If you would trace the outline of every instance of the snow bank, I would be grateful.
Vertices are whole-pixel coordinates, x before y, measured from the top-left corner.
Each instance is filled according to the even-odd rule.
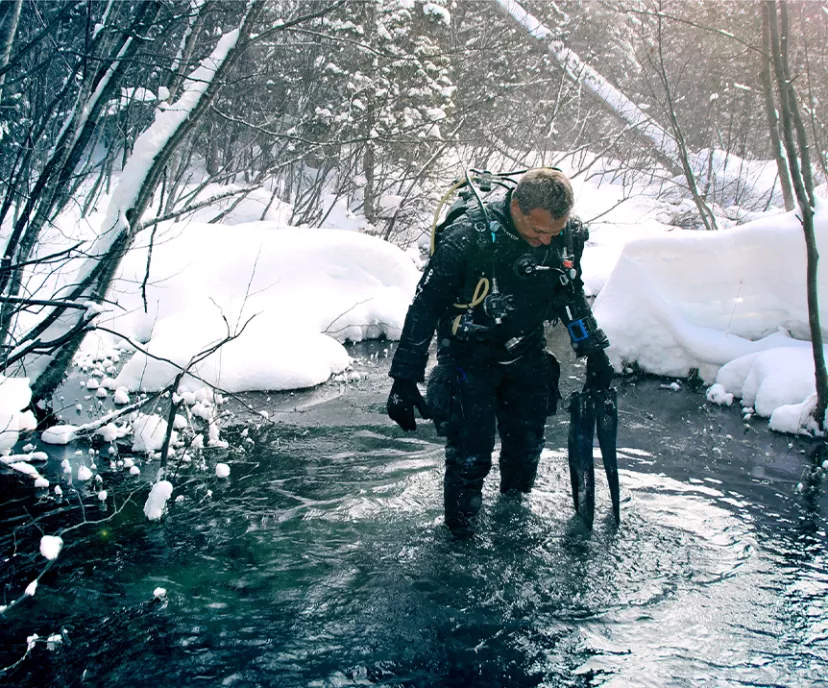
[[[227,227],[197,223],[171,225],[156,240],[148,289],[149,319],[154,325],[147,348],[151,354],[183,366],[204,349],[226,337],[229,328],[235,332],[253,315],[243,334],[194,367],[193,372],[206,381],[233,392],[264,389],[277,390],[314,386],[346,368],[350,360],[341,342],[381,337],[398,338],[420,273],[401,250],[381,240],[356,233],[330,230],[285,228],[269,221]],[[125,315],[114,314],[102,323],[133,338],[147,327],[140,295],[133,285],[142,281],[146,265],[145,249],[130,253],[109,295],[129,312]],[[158,390],[171,382],[177,371],[174,366],[136,352],[114,382],[131,390]],[[190,380],[182,389],[196,389],[205,383]]]
[[[30,425],[27,419],[21,411],[31,403],[31,391],[28,378],[10,378],[0,375],[0,453],[7,454],[18,440],[20,430],[25,429]]]
[[[612,342],[611,355],[616,365],[636,360],[649,372],[667,375],[688,375],[690,368],[700,368],[710,382],[720,367],[734,358],[775,346],[797,345],[780,328],[803,340],[809,336],[805,287],[805,248],[802,230],[792,213],[766,218],[735,229],[712,233],[678,231],[661,237],[638,240],[626,245],[608,283],[595,302],[595,315]],[[820,248],[824,251],[828,242],[828,213],[820,212],[817,223]],[[823,266],[821,273],[821,302],[828,305]]]
[[[44,478],[40,474],[34,466],[25,461],[10,460],[3,456],[0,460],[4,462],[9,468],[28,476],[34,480],[36,487],[48,487],[48,481]]]
[[[773,194],[771,201],[779,205],[783,204],[782,194],[777,181],[777,168],[772,160],[749,160],[719,149],[702,149],[691,156],[691,163],[698,188],[707,189],[707,199],[725,207],[740,206],[755,210],[766,207],[770,195]],[[686,179],[678,176],[675,180],[677,189],[686,189]]]
[[[631,242],[624,247],[616,266],[595,304],[595,315],[611,341],[610,356],[617,370],[634,361],[650,373],[684,377],[695,367],[709,385],[714,381],[723,387],[716,394],[731,393],[766,417],[782,406],[800,404],[814,392],[813,364],[809,339],[805,276],[806,257],[803,230],[793,213],[763,218],[738,228],[712,233],[677,231],[670,234]],[[819,250],[824,256],[828,247],[828,210],[821,204],[815,221]],[[823,323],[828,322],[828,285],[824,260],[820,265],[820,299]]]

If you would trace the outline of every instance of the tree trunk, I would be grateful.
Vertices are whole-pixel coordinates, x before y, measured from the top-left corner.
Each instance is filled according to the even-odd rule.
[[[372,225],[376,222],[377,203],[376,198],[376,179],[375,170],[376,162],[375,147],[373,141],[376,116],[376,106],[371,88],[367,89],[363,98],[366,106],[363,117],[362,131],[366,141],[362,162],[362,166],[365,183],[363,197],[363,212],[367,221]],[[366,44],[370,44],[376,29],[376,13],[373,3],[366,3],[363,7],[366,14],[364,23]]]
[[[372,224],[376,221],[375,211],[376,206],[375,189],[375,177],[374,173],[375,161],[375,152],[373,144],[370,141],[366,143],[363,159],[363,171],[365,179],[365,183],[363,195],[363,212],[367,221]]]
[[[805,237],[807,256],[807,297],[809,316],[809,323],[815,367],[815,380],[817,395],[817,405],[813,416],[820,429],[825,430],[825,413],[828,406],[828,376],[820,318],[817,281],[819,256],[814,229],[813,197],[812,178],[800,171],[800,155],[803,166],[808,160],[803,154],[803,148],[798,149],[794,136],[795,120],[802,121],[796,103],[795,88],[786,71],[786,57],[784,53],[788,44],[781,42],[777,26],[775,0],[766,0],[764,7],[770,31],[771,51],[780,95],[782,132],[794,189],[802,217],[801,220]],[[800,137],[799,144],[804,143]],[[780,4],[784,7],[784,0]]]
[[[771,141],[772,152],[775,160],[786,211],[794,209],[794,197],[791,185],[790,172],[785,161],[783,147],[779,132],[779,119],[774,100],[771,73],[772,52],[770,37],[770,31],[767,11],[763,11],[763,44],[766,54],[762,59],[762,79],[766,113]]]
[[[789,108],[790,106],[799,149],[799,154],[802,162],[801,169],[805,188],[811,207],[815,205],[812,169],[810,158],[810,148],[807,136],[807,132],[799,108],[799,104],[788,65],[788,17],[786,0],[780,0],[780,17],[781,21],[779,38],[781,62],[785,80],[788,86]]]
[[[12,47],[17,31],[22,4],[22,0],[15,0],[14,6],[11,8],[11,12],[8,18],[9,23],[8,28],[3,38],[2,46],[0,49],[0,69],[6,68],[9,63]],[[5,71],[0,74],[0,103],[3,103],[3,91],[5,79]]]

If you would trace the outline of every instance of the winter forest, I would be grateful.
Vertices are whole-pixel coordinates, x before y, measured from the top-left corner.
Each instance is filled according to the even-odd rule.
[[[824,259],[828,245],[828,1],[801,0],[2,0],[0,9],[0,435],[3,517],[0,618],[6,626],[0,685],[73,685],[84,665],[55,657],[113,607],[97,598],[79,615],[83,574],[98,556],[115,561],[107,534],[121,524],[122,551],[152,552],[153,570],[123,582],[128,612],[104,642],[149,633],[160,643],[178,633],[158,617],[175,601],[164,565],[179,566],[175,553],[159,559],[161,522],[186,538],[234,507],[248,521],[257,508],[226,486],[244,484],[255,447],[300,452],[299,436],[334,455],[337,441],[283,415],[335,397],[330,427],[341,425],[364,396],[366,456],[375,450],[377,418],[390,355],[427,257],[431,232],[453,184],[465,175],[552,166],[564,169],[576,188],[576,212],[591,228],[583,274],[616,373],[663,395],[695,390],[706,410],[777,441],[802,458],[782,492],[820,502],[828,386],[823,340],[828,296]],[[506,668],[448,653],[445,663],[464,670],[405,683],[401,667],[333,653],[303,665],[296,647],[290,659],[250,674],[198,664],[194,674],[237,685],[501,685]],[[744,685],[737,683],[644,683],[653,666],[631,660],[620,669],[582,638],[585,656],[556,647],[550,665],[567,666],[569,683],[527,671],[523,685]],[[332,527],[380,508],[381,496],[319,518],[331,529],[308,534],[313,542],[350,537]],[[824,601],[808,637],[820,659],[796,675],[804,686],[828,666]],[[630,467],[627,490],[644,510],[651,485]],[[114,661],[90,650],[91,675],[103,686]],[[693,568],[713,561],[706,537],[693,532]],[[439,441],[428,435],[429,450],[403,444],[387,451],[423,452],[435,467],[441,460]],[[287,637],[322,638],[336,620],[321,619]],[[772,683],[779,677],[757,663],[739,679]],[[243,554],[271,565],[280,557],[259,543]],[[228,532],[191,548],[231,547]],[[302,496],[304,522],[326,508]],[[392,592],[430,618],[394,578]],[[516,643],[504,655],[538,666]],[[651,581],[668,565],[653,554]],[[418,530],[409,549],[429,548]],[[248,574],[234,573],[231,597]],[[427,577],[450,575],[433,562]],[[312,583],[324,606],[327,585]],[[402,489],[421,496],[413,477]],[[711,631],[711,647],[730,631]],[[124,649],[124,668],[139,660]],[[762,651],[749,640],[744,655]],[[438,499],[436,482],[424,500]],[[791,667],[773,662],[781,677]]]

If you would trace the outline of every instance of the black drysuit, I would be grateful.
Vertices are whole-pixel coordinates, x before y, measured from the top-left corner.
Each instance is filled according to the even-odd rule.
[[[480,209],[472,209],[442,231],[436,250],[428,263],[407,316],[389,375],[394,378],[423,382],[431,337],[438,332],[437,365],[430,375],[427,390],[428,405],[439,433],[447,436],[444,490],[446,524],[453,529],[466,527],[480,509],[483,481],[491,469],[496,428],[501,437],[501,491],[528,492],[533,486],[544,441],[544,427],[550,403],[557,403],[557,387],[549,389],[555,361],[545,350],[544,322],[567,318],[565,308],[575,294],[584,304],[580,259],[587,233],[578,220],[570,220],[563,232],[547,246],[532,247],[520,237],[511,220],[509,196],[487,205],[489,218],[498,224],[487,227]],[[510,298],[510,309],[496,321],[482,303],[471,309],[456,306],[471,303],[485,286],[484,277],[488,282],[488,292]],[[465,314],[467,327],[457,327],[457,317]]]

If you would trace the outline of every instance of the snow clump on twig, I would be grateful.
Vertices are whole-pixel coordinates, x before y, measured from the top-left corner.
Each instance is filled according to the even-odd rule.
[[[156,483],[153,487],[148,497],[144,506],[144,512],[148,520],[159,520],[163,514],[166,504],[173,491],[173,486],[169,481],[163,480]]]
[[[61,537],[57,536],[44,535],[41,539],[40,544],[40,553],[47,559],[51,561],[56,560],[63,546],[63,541]]]

